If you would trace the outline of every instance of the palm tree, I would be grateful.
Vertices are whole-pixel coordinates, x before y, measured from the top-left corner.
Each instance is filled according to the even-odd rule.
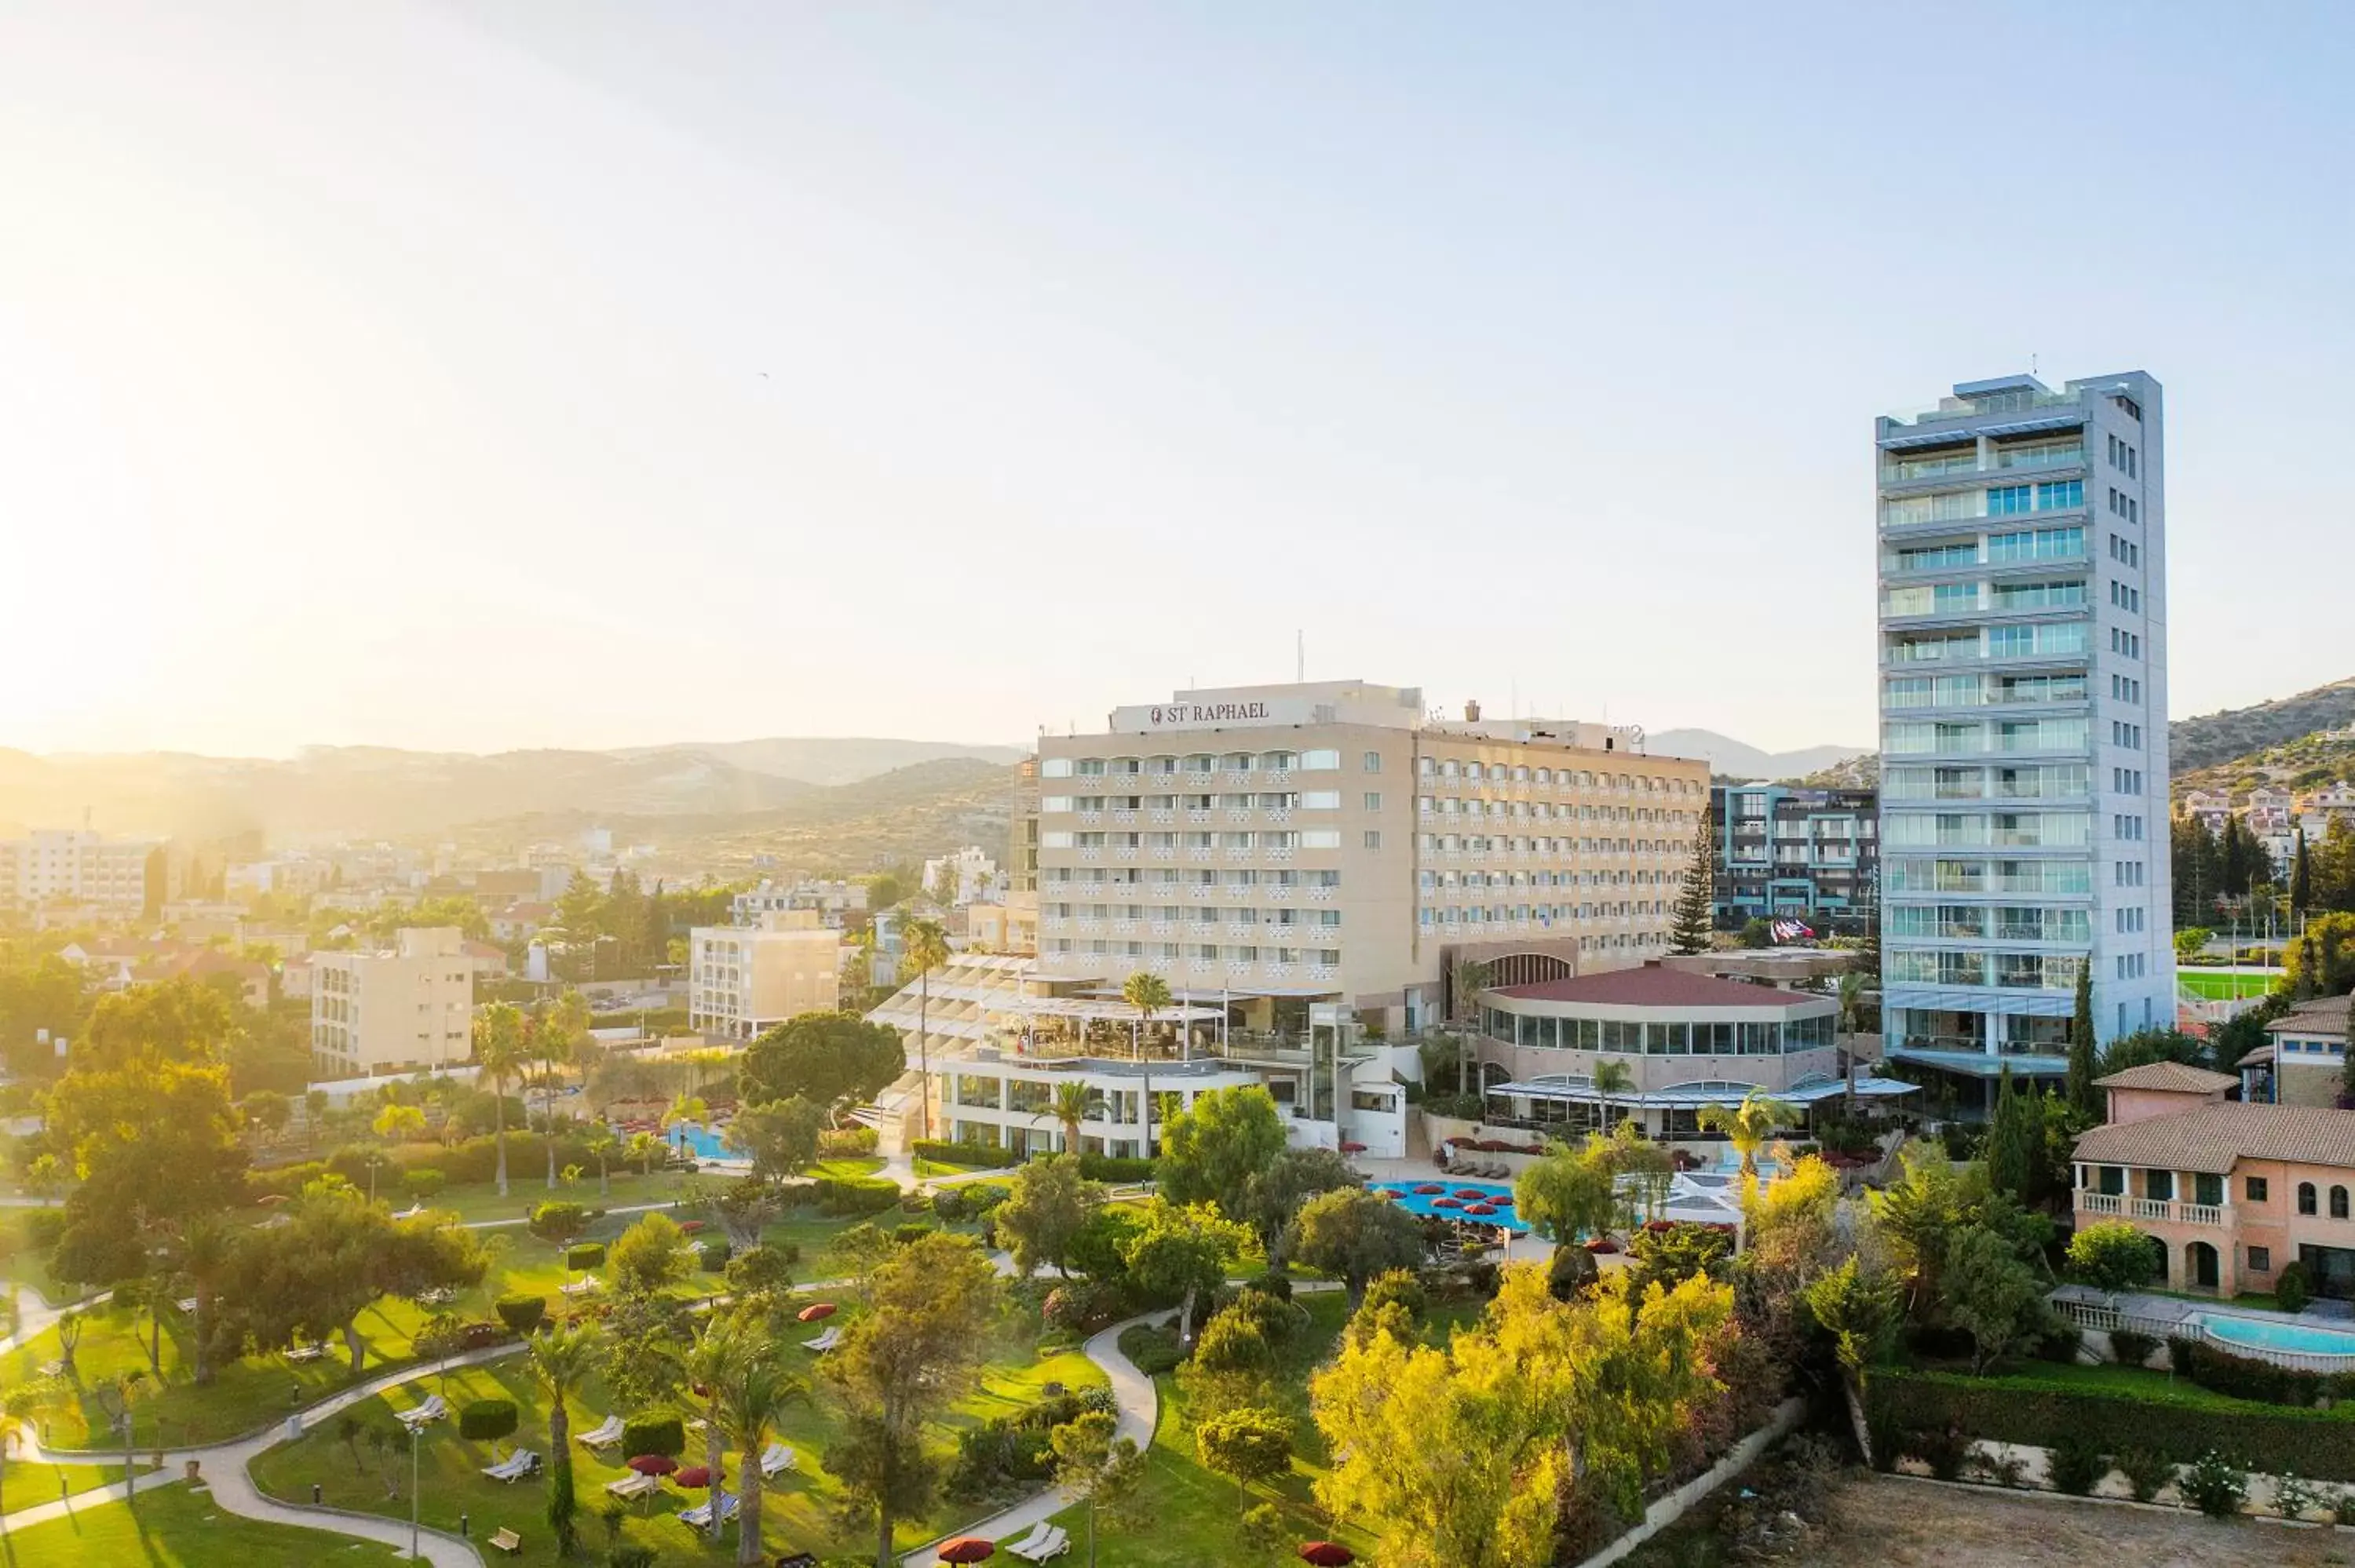
[[[730,1362],[720,1381],[713,1386],[714,1427],[724,1427],[740,1455],[740,1488],[738,1564],[742,1568],[762,1562],[761,1510],[762,1478],[760,1462],[773,1428],[782,1422],[788,1407],[807,1400],[807,1385],[785,1368],[773,1343],[754,1343]]]
[[[573,1061],[589,1037],[591,1013],[587,1004],[577,991],[567,990],[540,1021],[537,1033],[538,1053],[543,1065],[543,1112],[548,1154],[548,1190],[554,1191],[557,1185],[557,1133],[553,1107],[556,1069]]]
[[[570,1556],[578,1540],[574,1521],[577,1511],[570,1450],[568,1399],[593,1372],[600,1349],[597,1330],[585,1323],[549,1329],[532,1340],[528,1354],[530,1369],[548,1395],[550,1450],[547,1517],[560,1555]]]
[[[691,1389],[705,1401],[706,1466],[710,1474],[715,1502],[720,1493],[720,1479],[727,1434],[721,1404],[723,1390],[734,1380],[737,1365],[756,1349],[733,1320],[714,1318],[692,1344],[683,1360],[683,1371]],[[722,1527],[721,1510],[716,1506],[711,1510],[710,1538],[718,1542]],[[758,1455],[754,1453],[746,1467],[757,1468]]]
[[[1489,965],[1469,958],[1458,958],[1450,968],[1451,1005],[1459,1028],[1458,1094],[1472,1094],[1472,1028],[1477,1020],[1476,998],[1490,983],[1491,972]]]
[[[176,1261],[178,1277],[185,1281],[196,1302],[193,1328],[194,1381],[199,1387],[212,1383],[216,1374],[208,1351],[215,1290],[228,1266],[237,1230],[218,1215],[201,1215],[188,1220],[179,1234]]]
[[[1607,1132],[1611,1127],[1609,1115],[1614,1096],[1632,1092],[1634,1086],[1632,1068],[1625,1061],[1603,1060],[1595,1064],[1592,1075],[1593,1086],[1602,1103],[1604,1130]]]
[[[611,1158],[620,1147],[620,1142],[608,1127],[601,1125],[588,1141],[587,1150],[597,1160],[600,1181],[600,1197],[610,1196],[608,1166]]]
[[[639,1163],[642,1176],[651,1176],[651,1165],[666,1148],[663,1140],[653,1134],[642,1131],[632,1135],[624,1150],[625,1157]]]
[[[5,1488],[5,1465],[9,1449],[33,1425],[38,1416],[63,1403],[69,1391],[59,1378],[44,1377],[0,1391],[0,1489]],[[0,1531],[5,1531],[5,1513],[0,1513]]]
[[[1170,989],[1164,978],[1148,970],[1139,970],[1127,977],[1122,988],[1123,1000],[1137,1011],[1139,1017],[1133,1028],[1133,1055],[1141,1057],[1141,1028],[1149,1025],[1159,1012],[1168,1009],[1174,1001]]]
[[[1838,1009],[1837,1027],[1841,1034],[1852,1035],[1861,1030],[1867,977],[1861,970],[1851,969],[1838,976],[1836,992]],[[1855,1094],[1855,1074],[1853,1063],[1843,1046],[1844,1070],[1844,1108],[1852,1118]]]
[[[1715,1105],[1702,1107],[1696,1118],[1698,1127],[1704,1131],[1723,1131],[1741,1157],[1741,1171],[1744,1178],[1753,1179],[1757,1175],[1756,1155],[1777,1128],[1792,1124],[1797,1115],[1791,1107],[1765,1097],[1761,1090],[1752,1089],[1736,1108]]]
[[[919,1037],[921,1093],[920,1101],[920,1138],[930,1139],[929,1009],[929,973],[947,961],[950,955],[946,932],[938,921],[927,918],[913,918],[903,922],[900,931],[904,966],[914,974],[920,987]]]
[[[510,1194],[504,1118],[505,1085],[524,1065],[528,1048],[523,1014],[513,1004],[499,1002],[488,1005],[475,1022],[474,1031],[474,1054],[481,1073],[490,1078],[495,1097],[496,1150],[496,1188],[502,1198]]]
[[[1064,1152],[1076,1155],[1079,1151],[1081,1124],[1092,1107],[1093,1096],[1084,1083],[1074,1080],[1057,1084],[1050,1104],[1050,1112],[1062,1126],[1064,1137]]]
[[[662,1124],[666,1134],[680,1125],[691,1123],[700,1126],[709,1119],[709,1106],[704,1100],[681,1091],[664,1113]]]

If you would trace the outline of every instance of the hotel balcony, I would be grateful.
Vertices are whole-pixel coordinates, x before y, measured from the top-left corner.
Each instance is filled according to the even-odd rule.
[[[2228,1224],[2226,1206],[2143,1198],[2082,1189],[2076,1192],[2076,1205],[2083,1213],[2133,1220],[2222,1227]]]

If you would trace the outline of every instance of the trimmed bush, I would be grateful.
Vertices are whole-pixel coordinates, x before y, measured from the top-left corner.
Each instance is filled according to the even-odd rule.
[[[621,1441],[621,1457],[625,1459],[645,1455],[661,1455],[675,1457],[685,1452],[686,1436],[683,1418],[677,1414],[649,1413],[632,1417],[625,1422]]]
[[[2117,1468],[2135,1478],[2128,1460],[2142,1455],[2153,1465],[2189,1465],[2211,1450],[2230,1451],[2247,1467],[2272,1474],[2293,1470],[2310,1478],[2339,1482],[2355,1481],[2355,1423],[2334,1414],[2281,1406],[2212,1410],[2005,1376],[1973,1378],[1964,1374],[1891,1368],[1877,1373],[1868,1388],[1874,1425],[1904,1434],[1956,1430],[1968,1437],[2056,1448],[2072,1436],[2117,1457]]]
[[[2127,1481],[2134,1500],[2147,1503],[2152,1501],[2162,1489],[2175,1479],[2175,1465],[2163,1456],[2150,1449],[2137,1447],[2117,1455],[2116,1467]]]
[[[519,1427],[519,1415],[515,1401],[505,1399],[483,1399],[470,1402],[461,1408],[459,1418],[459,1433],[467,1440],[479,1442],[495,1441],[512,1436]]]
[[[2312,1292],[2309,1277],[2303,1263],[2293,1261],[2285,1265],[2277,1275],[2275,1291],[2277,1308],[2285,1312],[2295,1313],[2302,1311],[2311,1298]]]
[[[2153,1352],[2158,1348],[2159,1340],[2154,1336],[2122,1328],[2110,1331],[2109,1337],[2115,1359],[2119,1364],[2131,1367],[2140,1367],[2146,1365]]]
[[[898,1186],[889,1181],[822,1178],[812,1185],[795,1191],[814,1192],[819,1212],[827,1216],[855,1218],[878,1215],[899,1205],[900,1195]]]
[[[2183,1348],[2176,1370],[2202,1387],[2234,1397],[2271,1404],[2313,1406],[2330,1388],[2331,1379],[2325,1374],[2283,1367],[2271,1362],[2229,1353],[2205,1342],[2180,1339],[2170,1342],[2170,1350],[2179,1343]]]
[[[2051,1452],[2051,1474],[2055,1488],[2064,1495],[2089,1496],[2111,1467],[2107,1457],[2097,1446],[2078,1434],[2071,1434]]]
[[[909,1148],[915,1158],[972,1169],[1009,1169],[1025,1163],[1028,1157],[1020,1152],[998,1146],[937,1139],[917,1139]]]
[[[494,1311],[502,1322],[516,1335],[527,1336],[535,1331],[546,1319],[547,1308],[545,1298],[534,1295],[517,1295],[502,1298],[494,1303]]]
[[[565,1248],[564,1262],[568,1269],[580,1270],[602,1266],[606,1261],[606,1246],[601,1243],[580,1243]]]
[[[731,1245],[724,1238],[703,1242],[698,1248],[699,1266],[706,1272],[720,1272],[724,1270],[732,1254]]]
[[[1140,1324],[1124,1330],[1119,1337],[1118,1347],[1146,1376],[1156,1376],[1174,1371],[1185,1359],[1184,1351],[1173,1331]]]
[[[1132,1157],[1118,1157],[1084,1152],[1080,1155],[1081,1174],[1088,1180],[1111,1183],[1130,1183],[1153,1180],[1155,1173],[1155,1163],[1152,1160]]]
[[[879,1142],[878,1130],[870,1127],[858,1126],[841,1129],[822,1129],[819,1136],[818,1155],[821,1160],[860,1157],[875,1154]]]
[[[1042,1321],[1050,1329],[1078,1334],[1092,1333],[1117,1319],[1126,1307],[1124,1293],[1116,1287],[1082,1280],[1071,1280],[1055,1286],[1045,1298],[1041,1309]]]

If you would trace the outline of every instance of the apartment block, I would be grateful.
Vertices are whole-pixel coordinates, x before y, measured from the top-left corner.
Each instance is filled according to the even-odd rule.
[[[1037,769],[1038,975],[1050,981],[1114,986],[1137,969],[1159,973],[1182,995],[1226,999],[1244,1029],[1297,1032],[1313,1002],[1341,1002],[1391,1033],[1438,1021],[1448,1005],[1444,979],[1457,959],[1488,961],[1496,980],[1537,980],[1636,964],[1665,950],[1671,910],[1709,791],[1705,761],[1643,755],[1640,730],[1538,718],[1484,718],[1476,703],[1456,721],[1428,714],[1419,690],[1348,681],[1177,692],[1167,702],[1117,708],[1101,734],[1041,737]],[[1027,827],[1016,823],[1016,886],[1026,881]]]
[[[689,1027],[699,1033],[746,1042],[778,1023],[805,1012],[833,1011],[839,1006],[840,932],[826,925],[818,909],[764,910],[751,926],[694,927],[689,943]]]
[[[149,858],[163,844],[161,840],[109,838],[87,830],[37,831],[22,838],[0,841],[0,906],[29,911],[54,905],[92,909],[107,916],[136,917],[148,905]],[[158,887],[157,903],[165,891]]]
[[[2089,969],[2101,1038],[2174,1021],[2169,874],[2163,402],[2158,382],[2132,372],[2068,382],[2057,391],[2026,375],[1958,385],[1932,409],[1879,419],[1875,433],[1882,774],[1879,799],[1885,1027],[1890,1055],[1988,1084],[2005,1065],[2022,1076],[2061,1075],[2078,974]]]
[[[462,931],[453,927],[412,927],[400,931],[395,948],[371,951],[315,951],[310,956],[314,1070],[321,1080],[403,1073],[462,1063],[472,1055],[472,1022],[476,961],[466,954]]]
[[[1862,789],[1808,789],[1773,784],[1718,787],[1710,794],[1718,820],[1719,861],[1712,903],[1720,928],[1740,927],[1752,918],[1797,917],[1807,921],[1822,934],[1857,934],[1877,917],[1878,811],[1875,791]]]

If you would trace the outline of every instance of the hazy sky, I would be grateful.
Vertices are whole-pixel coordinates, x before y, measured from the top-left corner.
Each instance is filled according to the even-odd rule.
[[[1871,417],[2037,361],[2048,379],[2147,367],[2169,387],[2174,711],[2204,713],[2355,673],[2348,477],[2355,348],[2355,6],[2066,5],[838,5],[0,0],[0,746],[282,752],[315,741],[470,748],[833,733],[1010,741],[1183,685],[1290,679],[1299,628],[1310,675],[1421,683],[1432,700],[1717,729],[1774,747],[1872,740]]]

